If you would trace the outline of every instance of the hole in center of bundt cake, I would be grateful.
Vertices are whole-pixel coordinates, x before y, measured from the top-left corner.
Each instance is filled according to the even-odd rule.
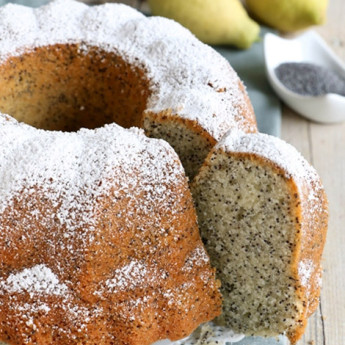
[[[95,47],[82,48],[76,44],[61,45],[36,48],[19,56],[9,58],[0,68],[0,112],[8,114],[21,121],[38,128],[49,130],[75,131],[81,128],[95,128],[114,122],[124,127],[141,126],[141,118],[150,92],[147,79],[143,70],[130,64],[114,53],[106,52]]]

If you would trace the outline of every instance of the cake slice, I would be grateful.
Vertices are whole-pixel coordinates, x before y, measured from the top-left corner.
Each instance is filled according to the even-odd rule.
[[[212,262],[217,268],[218,276],[222,282],[222,291],[224,300],[223,313],[217,322],[228,326],[237,332],[241,332],[247,335],[274,336],[285,333],[292,343],[296,342],[304,332],[308,317],[317,309],[320,292],[321,270],[320,262],[326,235],[328,214],[326,195],[316,171],[308,163],[292,146],[277,138],[260,133],[248,134],[233,130],[228,133],[214,148],[208,156],[201,170],[192,183],[192,191],[196,205],[201,233]]]

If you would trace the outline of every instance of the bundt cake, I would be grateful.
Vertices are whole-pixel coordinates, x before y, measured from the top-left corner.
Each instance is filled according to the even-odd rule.
[[[198,170],[213,145],[219,141],[228,129],[235,126],[249,132],[256,132],[256,122],[250,102],[241,82],[227,61],[211,48],[197,40],[190,32],[171,20],[158,17],[146,17],[132,8],[117,3],[91,7],[71,0],[57,0],[46,6],[36,9],[10,4],[0,9],[0,110],[26,123],[42,129],[74,131],[82,127],[91,128],[114,122],[124,127],[138,126],[144,128],[149,136],[163,138],[171,144],[179,155],[188,176],[192,178]]]
[[[293,341],[298,338],[305,324],[305,318],[316,306],[319,291],[320,257],[323,245],[326,213],[321,210],[326,202],[320,183],[313,170],[290,148],[276,140],[258,134],[253,110],[243,85],[226,60],[175,22],[159,17],[147,18],[130,7],[114,4],[90,7],[72,0],[57,0],[36,10],[12,4],[0,8],[0,198],[0,338],[12,345],[112,345],[149,345],[160,339],[181,339],[194,330],[198,325],[219,315],[221,308],[219,285],[199,236],[195,212],[184,171],[191,180],[197,174],[193,187],[202,233],[223,284],[224,313],[219,322],[230,326],[236,331],[248,334],[276,335],[286,330]],[[287,156],[297,161],[291,168],[283,164]],[[125,129],[140,126],[148,136],[165,140],[148,139],[140,129]]]
[[[327,225],[327,199],[317,173],[293,147],[277,138],[259,133],[246,134],[237,130],[231,130],[212,150],[191,186],[197,210],[200,230],[213,265],[215,265],[222,284],[221,290],[224,298],[223,312],[216,322],[227,325],[235,331],[249,335],[276,336],[285,332],[293,344],[298,340],[306,327],[307,319],[316,309],[320,292],[321,274],[320,260],[325,240]]]
[[[191,333],[199,324],[212,319],[221,312],[221,301],[218,283],[200,238],[193,203],[183,168],[174,150],[164,140],[148,139],[140,129],[123,129],[114,123],[95,130],[83,129],[73,133],[39,130],[4,115],[0,115],[0,339],[10,344],[63,345],[84,344],[149,345],[160,339],[180,339]]]

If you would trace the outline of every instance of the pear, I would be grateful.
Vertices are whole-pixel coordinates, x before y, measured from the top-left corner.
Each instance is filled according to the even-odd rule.
[[[157,15],[167,17],[175,20],[186,27],[198,37],[202,41],[209,44],[220,45],[233,45],[239,48],[244,49],[249,48],[254,41],[258,40],[258,37],[260,29],[258,24],[249,17],[239,0],[148,0],[153,15]]]
[[[268,25],[281,31],[288,32],[304,29],[310,26],[322,24],[325,20],[328,0],[246,0],[246,4],[249,11],[256,18]]]

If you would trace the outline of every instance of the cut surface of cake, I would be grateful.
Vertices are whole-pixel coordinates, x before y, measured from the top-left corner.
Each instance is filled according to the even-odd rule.
[[[164,140],[148,139],[140,129],[123,129],[114,123],[95,130],[83,129],[73,133],[39,130],[4,115],[0,116],[0,339],[12,345],[61,345],[86,344],[149,345],[160,339],[177,340],[189,335],[198,325],[212,319],[221,312],[221,300],[219,286],[200,238],[193,203],[183,168],[174,150]]]
[[[277,138],[263,134],[247,134],[235,130],[229,132],[215,147],[209,155],[199,173],[192,183],[192,191],[197,210],[201,234],[213,264],[217,267],[218,277],[222,283],[221,291],[224,299],[223,312],[218,322],[246,335],[275,336],[286,333],[292,343],[296,342],[304,332],[308,317],[317,309],[321,280],[321,269],[320,262],[325,240],[327,225],[327,199],[319,178],[316,172],[300,154],[290,145]]]

